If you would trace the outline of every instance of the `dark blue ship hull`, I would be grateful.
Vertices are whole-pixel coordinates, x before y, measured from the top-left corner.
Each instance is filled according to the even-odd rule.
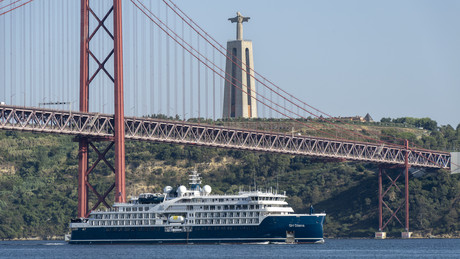
[[[288,234],[293,236],[292,242],[301,243],[313,243],[323,241],[323,227],[324,215],[290,215],[288,216],[270,216],[266,218],[257,226],[252,225],[242,226],[196,226],[184,227],[183,225],[169,226],[139,226],[107,227],[91,227],[72,230],[71,238],[69,243],[74,244],[125,243],[241,243],[272,242],[285,242]]]

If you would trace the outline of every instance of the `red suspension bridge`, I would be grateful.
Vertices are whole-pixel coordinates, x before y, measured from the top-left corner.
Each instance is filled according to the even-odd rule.
[[[8,103],[0,105],[0,129],[74,135],[79,141],[78,217],[83,217],[102,203],[110,207],[105,198],[114,190],[115,202],[126,202],[124,139],[172,143],[316,157],[338,161],[359,161],[379,164],[379,229],[383,230],[392,219],[397,219],[409,232],[408,180],[410,167],[450,169],[451,165],[450,153],[414,147],[402,139],[399,145],[380,141],[378,137],[362,135],[346,122],[336,123],[334,118],[282,89],[248,66],[230,53],[171,0],[145,1],[138,0],[74,1],[17,1],[0,1],[0,33],[7,36],[0,48],[2,54],[0,88],[1,100]],[[258,91],[246,93],[258,104],[260,117],[285,118],[302,127],[308,127],[321,133],[323,138],[260,130],[241,129],[202,123],[207,120],[216,121],[221,113],[225,80],[242,92],[245,84],[227,74],[222,64],[228,59],[255,80]],[[383,201],[386,193],[382,186],[382,174],[385,175],[385,168],[401,167],[401,174],[391,181],[389,188],[398,187],[395,182],[404,175],[404,204],[397,208],[391,208]],[[102,193],[94,188],[87,177],[102,160],[115,172],[115,183]],[[111,165],[104,156],[113,145],[115,150],[115,164]],[[99,198],[92,208],[88,207],[88,194],[90,190]],[[92,165],[87,157],[90,147],[99,157]],[[110,143],[104,151],[99,151],[93,143],[101,141]],[[384,206],[392,213],[385,223],[382,217]],[[406,208],[404,225],[397,215],[401,208]],[[59,109],[47,109],[40,105],[60,104]],[[175,116],[175,120],[149,118],[149,114],[167,118]],[[334,129],[334,133],[321,129],[324,123]],[[188,122],[189,118],[195,118],[196,123]],[[346,137],[338,139],[336,132]],[[122,20],[127,14],[132,19]]]

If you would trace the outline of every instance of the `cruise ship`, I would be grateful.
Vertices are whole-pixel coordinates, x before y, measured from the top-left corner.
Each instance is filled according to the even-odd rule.
[[[309,214],[296,214],[286,201],[287,195],[271,191],[242,191],[234,195],[221,195],[211,194],[211,187],[207,185],[201,187],[201,178],[195,170],[189,174],[190,185],[188,189],[182,185],[175,188],[166,185],[162,194],[145,193],[133,198],[127,203],[115,203],[112,208],[102,211],[92,211],[87,218],[74,219],[70,224],[71,235],[68,241],[72,244],[125,243],[181,243],[185,244],[208,243],[323,243],[323,225],[326,213],[315,213],[311,207]]]

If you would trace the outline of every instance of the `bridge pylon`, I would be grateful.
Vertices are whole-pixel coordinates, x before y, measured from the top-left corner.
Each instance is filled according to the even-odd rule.
[[[103,73],[107,75],[114,84],[114,103],[115,107],[114,124],[114,136],[110,138],[99,138],[79,137],[78,197],[78,217],[86,217],[89,213],[88,188],[97,196],[98,200],[90,210],[96,209],[102,203],[109,208],[110,206],[105,200],[110,192],[115,188],[115,202],[125,202],[126,198],[125,187],[125,145],[123,85],[123,63],[122,40],[122,7],[121,0],[113,0],[113,6],[105,13],[104,17],[98,17],[96,13],[90,8],[90,0],[81,0],[81,28],[80,51],[80,112],[89,112],[89,89],[92,82],[98,73]],[[89,183],[88,178],[89,175],[100,161],[104,161],[107,165],[115,174],[115,183],[110,186],[102,195]],[[103,60],[98,60],[90,48],[90,42],[96,33],[105,33],[114,40],[113,49]],[[105,157],[108,151],[115,145],[115,164],[113,167]],[[90,167],[88,158],[89,146],[98,154],[98,158]],[[112,141],[101,153],[92,142]],[[89,59],[92,58],[99,66],[93,74],[89,75]],[[105,67],[106,62],[113,56],[114,60],[114,67],[112,76]],[[104,23],[111,14],[113,15],[113,31],[111,32]],[[89,17],[94,17],[98,24],[90,34]]]

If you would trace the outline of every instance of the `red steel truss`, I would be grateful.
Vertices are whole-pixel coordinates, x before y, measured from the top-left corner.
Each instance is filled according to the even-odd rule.
[[[410,154],[408,141],[406,139],[405,149],[406,147],[405,156],[405,162],[403,166],[399,165],[393,166],[383,165],[379,166],[378,180],[379,188],[379,232],[382,232],[386,227],[393,219],[397,221],[405,228],[405,232],[409,232],[409,169],[411,166],[409,163],[409,156]],[[388,195],[390,190],[395,190],[397,195],[398,194],[404,198],[402,202],[396,206],[391,206],[385,201],[385,197]],[[387,173],[386,169],[394,169],[399,170],[399,173],[393,178]],[[404,216],[405,218],[404,224],[397,215],[402,208],[405,208]],[[386,220],[384,223],[383,218],[383,210],[384,208],[390,212],[390,216]],[[383,175],[388,179],[389,184],[383,193]],[[398,180],[401,181],[404,175],[404,193],[398,184]]]
[[[407,149],[402,146],[315,137],[303,136],[255,130],[224,127],[178,121],[174,121],[146,118],[133,118],[125,117],[125,139],[195,145],[255,151],[307,156],[330,159],[354,161],[370,162],[386,166],[405,166],[407,157],[407,162],[411,167],[430,168],[450,168],[451,153],[422,149]],[[29,108],[0,105],[0,129],[63,134],[68,134],[88,138],[105,138],[113,140],[114,127],[114,116],[104,114],[62,111],[39,108]]]
[[[115,202],[125,202],[125,167],[124,134],[123,81],[122,36],[122,23],[121,0],[113,0],[113,7],[109,9],[101,20],[91,8],[88,0],[81,0],[81,26],[80,71],[80,112],[89,112],[89,89],[92,82],[98,73],[103,71],[106,76],[114,83],[114,93],[115,115],[113,121],[113,129],[110,138],[113,142],[109,147],[115,145],[115,166],[110,166],[105,157],[107,151],[100,153],[92,143],[101,139],[92,139],[85,135],[79,136],[79,149],[78,190],[78,217],[86,217],[88,213],[88,188],[98,197],[98,201],[93,208],[94,209],[101,203],[109,207],[105,199],[114,187],[115,189]],[[98,193],[88,181],[88,176],[101,159],[115,172],[115,183],[102,195]],[[96,34],[103,29],[114,42],[113,50],[101,62],[90,49],[90,42]],[[99,159],[88,169],[88,146],[91,146],[94,151],[98,154]],[[114,75],[112,76],[105,67],[106,62],[113,56],[114,60]],[[111,14],[113,15],[114,24],[113,35],[104,23]],[[98,67],[92,75],[89,74],[89,56],[98,64]],[[90,16],[94,18],[98,24],[93,31],[89,35],[89,20]]]

